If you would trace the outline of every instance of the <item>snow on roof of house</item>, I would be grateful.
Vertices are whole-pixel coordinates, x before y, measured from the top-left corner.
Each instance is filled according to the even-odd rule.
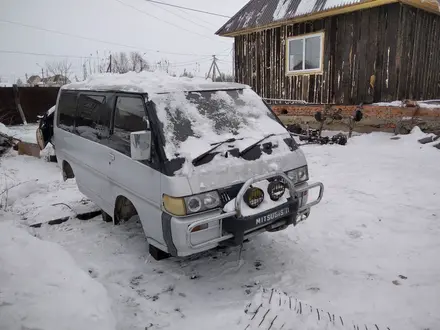
[[[346,7],[351,7],[355,8],[357,5],[361,6],[365,4],[371,7],[375,5],[378,6],[399,1],[420,7],[422,3],[429,4],[433,9],[437,8],[437,3],[440,4],[440,0],[384,0],[380,1],[376,0],[250,0],[245,6],[228,21],[215,33],[218,35],[229,35],[237,32],[279,24],[293,19],[305,16],[306,17],[316,14],[326,12],[326,16],[331,16],[335,9]]]
[[[250,87],[242,84],[227,82],[228,83],[218,82],[211,82],[201,78],[173,77],[165,73],[159,72],[143,72],[139,73],[131,72],[123,74],[108,73],[90,76],[88,79],[82,82],[75,82],[63,86],[62,89],[79,90],[93,90],[110,91],[108,90],[129,92],[155,94],[169,92],[190,91],[215,90],[241,89]]]
[[[250,0],[247,4],[220,29],[215,34],[222,35],[252,28],[265,26],[279,21],[283,21],[305,15],[319,12],[334,8],[360,3],[366,1],[360,0],[274,0]]]

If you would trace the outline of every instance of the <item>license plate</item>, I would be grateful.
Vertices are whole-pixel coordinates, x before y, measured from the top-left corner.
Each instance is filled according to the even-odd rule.
[[[255,221],[255,225],[257,226],[274,221],[278,219],[282,218],[286,216],[290,213],[290,208],[288,207],[281,209],[265,215],[257,218]]]

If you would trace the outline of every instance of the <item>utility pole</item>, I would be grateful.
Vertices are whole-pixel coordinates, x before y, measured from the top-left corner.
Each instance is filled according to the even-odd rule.
[[[232,53],[232,74],[234,81],[233,79],[234,83],[236,81],[235,72],[235,41],[233,42]]]
[[[86,63],[84,63],[83,66],[83,80],[86,80],[87,78],[87,72]]]
[[[92,75],[91,62],[91,56],[88,60],[89,64],[89,75]],[[91,53],[90,55],[92,55]]]
[[[212,71],[212,77],[211,77],[213,82],[215,82],[216,77],[216,73],[218,73],[220,78],[221,78],[221,73],[219,68],[218,67],[217,62],[216,55],[213,55],[213,60],[210,67],[209,71],[206,77],[206,79],[210,78]]]
[[[112,56],[110,53],[109,60],[109,65],[107,69],[107,72],[110,72],[111,74],[112,70]]]

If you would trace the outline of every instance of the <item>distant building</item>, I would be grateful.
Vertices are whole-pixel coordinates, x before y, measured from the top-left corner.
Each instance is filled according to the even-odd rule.
[[[41,82],[42,80],[40,76],[36,75],[32,75],[27,81],[28,85],[32,87],[34,86],[38,86]]]
[[[58,74],[50,77],[45,78],[44,77],[42,81],[45,86],[61,86],[65,84],[67,84],[71,82],[68,78],[62,75]]]
[[[37,86],[46,87],[58,87],[71,82],[68,78],[62,75],[58,74],[53,76],[42,78],[38,75],[34,75],[29,78],[27,82],[29,86],[33,87]]]

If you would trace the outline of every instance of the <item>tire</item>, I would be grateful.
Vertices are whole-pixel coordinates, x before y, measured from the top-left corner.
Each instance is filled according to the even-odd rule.
[[[152,257],[156,260],[158,261],[166,259],[170,257],[170,254],[167,253],[161,250],[150,244],[149,247],[149,252]]]
[[[121,196],[119,197],[118,197],[115,203],[114,219],[113,223],[116,225],[119,225],[129,220],[134,216],[138,215],[136,208],[130,200],[122,196]]]
[[[113,220],[111,216],[102,210],[101,209],[102,218],[104,222],[113,222]]]

